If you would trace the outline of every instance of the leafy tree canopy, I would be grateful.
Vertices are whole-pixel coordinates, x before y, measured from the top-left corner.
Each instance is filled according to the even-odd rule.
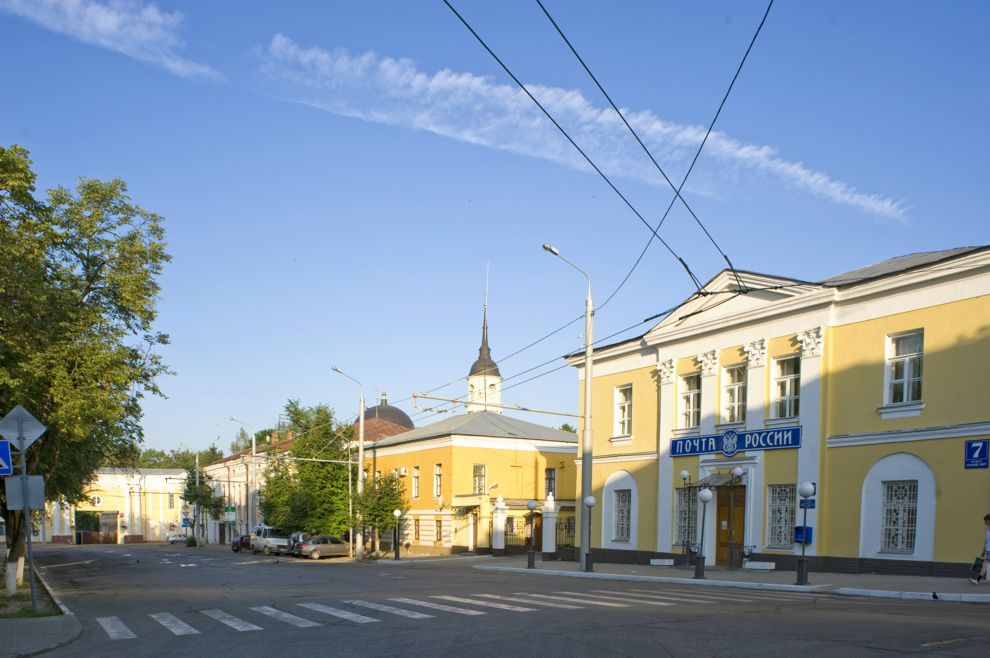
[[[31,446],[27,454],[28,472],[45,476],[47,498],[76,502],[82,498],[98,467],[134,464],[142,438],[141,401],[146,394],[161,395],[156,379],[169,372],[157,351],[168,342],[168,335],[155,330],[160,273],[170,258],[166,251],[163,218],[131,203],[123,180],[79,179],[73,190],[56,186],[43,201],[35,197],[35,175],[26,149],[13,146],[0,149],[0,291],[0,414],[20,403],[47,426],[47,432]],[[8,514],[0,495],[0,511],[8,516],[8,537],[20,537],[20,514]],[[19,539],[12,555],[19,555],[22,547]]]
[[[197,454],[198,454],[201,467],[219,461],[224,458],[223,452],[212,444],[209,448],[198,451],[194,451],[187,449],[173,449],[167,453],[159,449],[149,449],[141,450],[136,462],[138,468],[181,468],[187,470],[195,468]]]
[[[559,429],[566,432],[573,433],[577,433],[577,429],[571,425],[567,423],[565,423],[561,425]]]
[[[372,477],[365,481],[363,492],[354,499],[355,510],[360,513],[365,524],[373,527],[381,531],[386,531],[395,527],[396,521],[394,510],[399,509],[404,515],[407,509],[404,497],[404,485],[398,473],[389,473],[379,477]]]

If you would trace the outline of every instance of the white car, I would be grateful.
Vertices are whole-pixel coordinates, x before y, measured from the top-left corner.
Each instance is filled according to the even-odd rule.
[[[185,544],[187,540],[187,536],[184,534],[176,532],[173,532],[168,535],[166,540],[169,544],[173,544],[180,543]]]

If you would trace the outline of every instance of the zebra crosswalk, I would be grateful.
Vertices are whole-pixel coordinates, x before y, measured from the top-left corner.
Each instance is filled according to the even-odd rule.
[[[329,604],[321,602],[300,602],[281,607],[272,605],[250,606],[234,612],[217,609],[204,609],[179,615],[164,611],[150,613],[140,619],[149,618],[158,624],[148,625],[136,618],[124,620],[116,616],[96,617],[95,621],[111,641],[135,640],[140,632],[164,632],[177,636],[194,636],[225,629],[240,632],[258,632],[284,625],[300,629],[318,628],[328,623],[327,617],[355,624],[375,623],[391,618],[426,620],[442,615],[480,616],[488,614],[545,612],[547,608],[569,610],[640,607],[658,609],[667,609],[679,606],[714,605],[722,604],[795,602],[810,599],[809,594],[760,590],[704,591],[697,587],[676,587],[654,588],[631,587],[627,589],[556,590],[537,592],[454,594],[432,594],[415,597],[386,597],[382,600],[346,599]]]

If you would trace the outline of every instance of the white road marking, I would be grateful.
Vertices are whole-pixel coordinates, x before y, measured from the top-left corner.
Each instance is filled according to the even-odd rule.
[[[112,640],[134,639],[136,636],[119,618],[115,617],[106,617],[96,618],[97,621]]]
[[[615,601],[621,601],[626,603],[665,606],[671,606],[676,605],[672,602],[668,601],[652,600],[645,598],[639,599],[631,598],[627,596],[623,597],[600,594],[582,593],[575,592],[561,591],[560,594],[591,597],[595,599],[603,599]]]
[[[240,619],[218,609],[200,610],[200,612],[203,614],[238,631],[258,631],[263,630],[262,627],[257,626],[246,621]]]
[[[488,607],[504,610],[519,612],[524,612],[537,611],[533,608],[529,608],[507,604],[488,601],[480,601],[472,599],[446,595],[430,596],[433,598],[456,602],[479,606]]]
[[[170,613],[153,613],[148,615],[175,635],[190,635],[199,634],[200,632],[188,624],[180,620]]]
[[[607,594],[622,595],[629,597],[634,597],[656,599],[668,601],[673,601],[686,603],[707,604],[714,602],[706,598],[693,598],[690,596],[683,596],[672,594],[657,594],[637,593],[624,591],[594,590],[594,591]]]
[[[629,607],[629,605],[625,604],[591,600],[586,598],[577,598],[566,596],[548,595],[542,594],[516,593],[537,598],[563,601],[588,605],[594,605],[606,607]]]
[[[480,611],[461,608],[425,601],[420,601],[415,599],[403,598],[391,598],[389,600],[410,605],[414,605],[453,613],[474,616],[488,614]]]
[[[300,628],[305,628],[321,626],[319,623],[299,617],[290,613],[267,606],[251,607],[252,610]]]
[[[475,594],[475,596],[522,603],[547,607],[551,607],[565,609],[581,609],[581,606],[562,603],[558,603],[547,601],[540,601],[527,598],[504,596],[489,594]]]
[[[318,603],[301,603],[300,606],[318,612],[338,617],[346,620],[353,621],[357,623],[370,623],[380,621],[377,619],[343,610],[326,606]]]
[[[752,602],[759,598],[771,598],[753,593],[754,594],[747,593],[743,595],[719,592],[700,592],[681,590],[664,590],[660,592],[636,589],[629,592],[640,592],[653,595],[664,594],[670,595],[674,594],[713,600],[714,601],[720,601]]]
[[[402,609],[391,606],[360,600],[350,600],[343,602],[353,605],[372,609],[409,618],[418,619],[432,618],[433,615],[412,611]]]

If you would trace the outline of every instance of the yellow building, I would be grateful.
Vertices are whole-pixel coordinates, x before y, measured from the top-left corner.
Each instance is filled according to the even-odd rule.
[[[47,502],[45,520],[40,529],[38,540],[44,542],[67,543],[129,543],[165,540],[169,532],[182,531],[183,501],[181,497],[184,491],[187,474],[184,469],[118,469],[109,468],[98,470],[94,481],[86,489],[86,501],[71,506],[53,502]]]
[[[640,561],[650,557],[678,557],[701,542],[701,517],[705,517],[703,554],[709,564],[740,563],[743,555],[790,569],[801,549],[794,535],[806,512],[812,542],[804,545],[814,570],[893,570],[920,573],[958,573],[980,542],[983,515],[990,511],[990,470],[986,459],[990,426],[990,246],[901,256],[816,283],[746,272],[722,272],[643,336],[596,350],[593,377],[594,483],[593,546],[601,559]],[[798,484],[814,483],[813,508],[801,509]],[[715,494],[706,507],[698,503],[697,492],[706,487]],[[583,360],[577,355],[569,359],[583,380]]]
[[[441,552],[487,550],[491,548],[491,526],[493,505],[501,498],[507,506],[506,535],[512,536],[526,531],[527,503],[532,500],[543,506],[551,494],[561,515],[561,523],[573,525],[577,438],[575,434],[504,416],[501,412],[501,376],[490,354],[485,317],[479,355],[468,375],[468,413],[370,442],[366,450],[367,471],[371,474],[397,473],[403,478],[409,511],[403,522],[403,540],[413,548],[437,550]]]

